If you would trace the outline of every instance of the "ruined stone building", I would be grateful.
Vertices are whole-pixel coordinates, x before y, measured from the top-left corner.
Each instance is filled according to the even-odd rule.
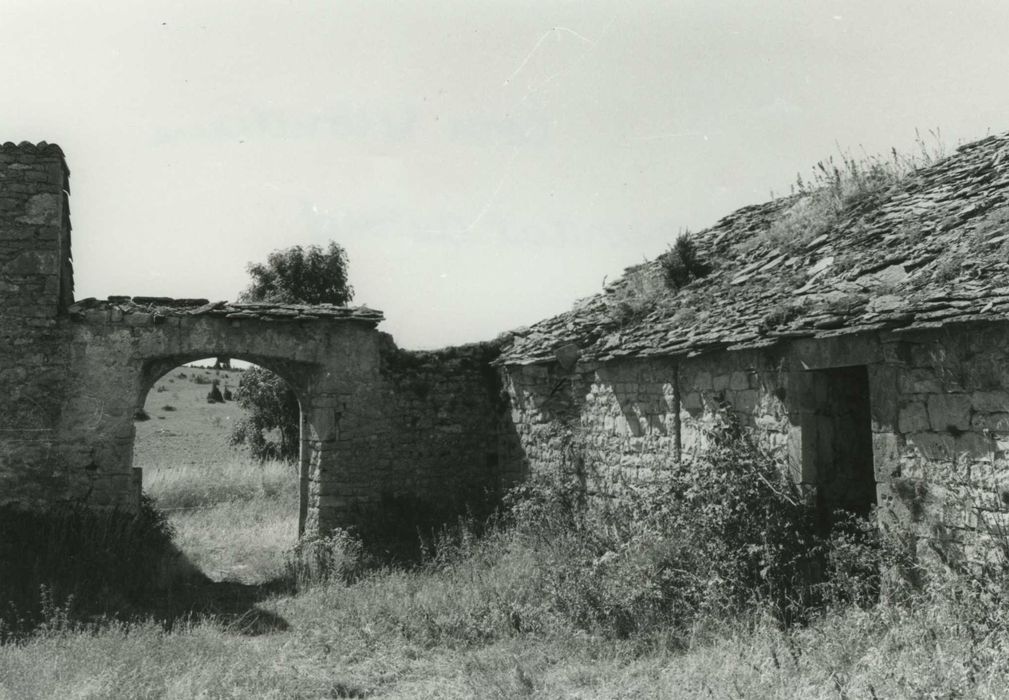
[[[364,308],[212,302],[202,299],[115,297],[74,301],[70,260],[69,175],[61,150],[56,145],[6,144],[0,147],[0,504],[38,506],[65,501],[132,508],[139,503],[142,474],[132,466],[135,413],[156,380],[173,368],[196,359],[219,356],[247,360],[278,373],[296,391],[301,407],[301,527],[310,533],[353,521],[357,509],[376,506],[384,495],[408,494],[417,498],[453,502],[516,480],[516,462],[498,458],[510,449],[501,422],[501,385],[489,364],[494,347],[477,345],[425,353],[404,352],[376,328],[383,314]]]
[[[183,362],[214,355],[245,359],[276,371],[295,388],[302,406],[302,521],[309,531],[351,522],[355,507],[380,503],[385,493],[463,500],[479,489],[499,490],[531,473],[578,467],[593,494],[614,494],[624,480],[642,478],[683,463],[704,447],[705,430],[719,416],[730,417],[776,453],[821,508],[866,511],[875,504],[910,513],[908,501],[922,494],[914,485],[967,460],[999,465],[1009,447],[1009,206],[1009,136],[993,136],[960,148],[952,156],[898,180],[872,183],[831,216],[816,218],[807,195],[740,209],[691,238],[707,272],[673,290],[664,282],[664,257],[627,270],[622,278],[565,313],[486,343],[430,353],[404,352],[376,328],[383,317],[375,310],[120,297],[73,301],[66,167],[57,146],[5,144],[0,158],[0,503],[44,504],[62,499],[128,507],[137,501],[140,476],[131,469],[134,411],[157,378]],[[932,514],[952,528],[966,524],[940,507]]]

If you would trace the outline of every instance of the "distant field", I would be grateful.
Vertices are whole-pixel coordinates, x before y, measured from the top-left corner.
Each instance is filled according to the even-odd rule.
[[[244,416],[244,411],[233,401],[211,404],[205,399],[215,378],[221,390],[236,390],[241,372],[180,367],[165,375],[151,390],[144,405],[150,420],[138,421],[133,465],[143,469],[144,490],[168,516],[177,533],[176,542],[189,559],[212,579],[258,584],[275,575],[283,564],[285,554],[297,541],[298,485],[296,468],[281,462],[259,463],[249,458],[246,450],[229,445],[228,439],[233,425]]]
[[[146,469],[163,464],[168,457],[173,464],[200,464],[215,460],[230,461],[237,451],[227,443],[231,428],[244,414],[238,403],[208,404],[205,398],[212,385],[195,383],[196,376],[211,381],[218,378],[222,393],[226,387],[234,391],[237,387],[241,373],[237,371],[220,371],[181,367],[170,372],[151,388],[144,406],[151,420],[136,422],[136,438],[134,454],[134,466]]]

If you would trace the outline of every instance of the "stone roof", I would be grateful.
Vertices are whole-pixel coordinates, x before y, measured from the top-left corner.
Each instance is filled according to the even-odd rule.
[[[802,203],[803,196],[794,196],[740,209],[693,236],[700,259],[711,267],[711,273],[674,291],[664,288],[661,258],[631,268],[601,293],[577,302],[572,310],[511,333],[512,341],[498,362],[506,364],[526,364],[573,356],[602,361],[625,357],[691,356],[719,349],[732,350],[768,346],[790,338],[812,338],[885,329],[904,332],[956,323],[1009,320],[1009,133],[961,146],[954,154],[846,205],[825,233],[793,245],[768,236],[772,223]]]
[[[265,302],[230,302],[224,301],[210,302],[206,299],[175,299],[166,297],[120,296],[111,296],[105,301],[89,298],[76,302],[67,309],[73,320],[83,320],[97,317],[104,313],[124,317],[146,315],[153,323],[170,316],[207,316],[231,319],[255,319],[267,321],[355,321],[376,325],[385,319],[382,312],[366,307],[348,307],[329,304],[308,305],[304,304],[285,304]]]

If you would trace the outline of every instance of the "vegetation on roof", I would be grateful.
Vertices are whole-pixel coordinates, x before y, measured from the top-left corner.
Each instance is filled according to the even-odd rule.
[[[604,360],[621,356],[672,356],[722,348],[760,347],[787,338],[905,327],[927,327],[959,321],[1009,318],[1009,208],[1004,207],[1009,189],[1009,134],[989,137],[960,147],[945,158],[937,132],[930,141],[919,137],[917,153],[904,156],[893,150],[888,157],[842,155],[819,162],[808,177],[798,177],[790,195],[737,210],[707,229],[684,237],[656,259],[630,268],[600,293],[577,303],[572,310],[517,333],[502,361],[522,363],[549,360],[552,347],[573,343],[582,349],[582,358]]]

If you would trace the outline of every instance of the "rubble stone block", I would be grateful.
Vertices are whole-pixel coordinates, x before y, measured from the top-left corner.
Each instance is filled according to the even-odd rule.
[[[944,388],[935,371],[930,368],[903,368],[898,375],[898,389],[903,394],[930,394],[943,392]]]
[[[740,371],[735,371],[730,375],[729,386],[728,388],[734,391],[741,391],[750,388],[749,381],[747,373]]]
[[[888,481],[896,474],[900,474],[900,456],[901,452],[900,443],[896,435],[884,433],[875,433],[872,437],[873,464],[876,483]]]
[[[999,390],[992,391],[979,391],[973,392],[971,396],[972,406],[975,411],[986,413],[996,413],[1009,412],[1009,391]]]
[[[929,421],[933,431],[939,432],[951,430],[960,431],[966,431],[970,429],[971,419],[971,396],[966,394],[933,394],[928,397],[928,411]]]
[[[1004,433],[1009,433],[1009,413],[975,413],[972,419],[972,426],[974,430],[986,430]]]
[[[908,433],[925,431],[929,430],[931,425],[928,412],[925,403],[921,401],[913,401],[901,407],[898,414],[898,430],[902,433]]]

